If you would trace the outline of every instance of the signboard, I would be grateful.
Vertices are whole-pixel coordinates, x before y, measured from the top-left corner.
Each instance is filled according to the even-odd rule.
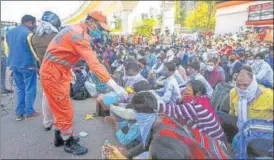
[[[271,1],[270,3],[266,3],[262,4],[261,13],[261,20],[264,20],[273,19],[273,4]]]
[[[270,3],[266,3],[255,5],[250,6],[249,8],[248,21],[255,21],[266,20],[273,19],[273,2],[268,2]]]

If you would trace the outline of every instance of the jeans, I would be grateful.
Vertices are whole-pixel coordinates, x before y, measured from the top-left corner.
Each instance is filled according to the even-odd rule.
[[[12,69],[14,76],[14,80],[16,88],[17,99],[16,110],[16,115],[27,115],[25,116],[31,115],[34,111],[34,104],[36,95],[37,79],[37,74],[36,70],[31,70],[27,68],[12,68]]]
[[[7,57],[1,57],[1,90],[4,89],[6,89],[5,81],[6,79],[6,73],[7,61]]]

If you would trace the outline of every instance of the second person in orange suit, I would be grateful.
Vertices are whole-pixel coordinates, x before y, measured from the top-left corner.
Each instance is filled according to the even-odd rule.
[[[54,139],[56,147],[64,144],[64,151],[78,155],[87,153],[88,149],[78,144],[78,143],[73,136],[73,107],[70,98],[70,84],[72,77],[70,70],[72,66],[76,64],[80,58],[83,58],[87,63],[91,71],[97,75],[101,81],[106,83],[118,94],[122,96],[127,96],[127,92],[123,88],[116,84],[114,80],[111,78],[106,69],[98,60],[95,53],[92,49],[90,43],[93,38],[102,36],[102,30],[108,30],[106,17],[99,12],[96,11],[89,14],[86,19],[85,22],[73,25],[64,29],[53,38],[48,47],[47,52],[44,57],[40,71],[40,77],[42,85],[50,107],[55,118],[54,129],[55,127],[55,137]]]

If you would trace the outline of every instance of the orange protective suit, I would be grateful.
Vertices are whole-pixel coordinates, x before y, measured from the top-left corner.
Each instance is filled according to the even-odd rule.
[[[92,49],[90,43],[90,37],[87,32],[88,30],[84,23],[80,23],[67,28],[58,33],[50,43],[48,47],[47,52],[44,57],[40,71],[40,77],[42,85],[50,107],[52,111],[55,118],[54,126],[60,129],[62,137],[65,136],[71,136],[73,133],[73,109],[72,104],[70,98],[70,84],[72,77],[70,70],[72,66],[76,64],[80,58],[83,58],[87,63],[91,71],[97,75],[102,82],[106,82],[110,80],[110,76],[105,68],[98,60],[95,53]]]

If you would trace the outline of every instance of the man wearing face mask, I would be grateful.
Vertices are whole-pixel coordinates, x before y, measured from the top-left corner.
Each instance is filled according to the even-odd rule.
[[[231,142],[236,133],[243,127],[243,125],[247,120],[252,119],[273,120],[273,90],[265,88],[265,87],[258,85],[255,75],[253,75],[250,67],[244,66],[240,70],[236,76],[236,87],[231,90],[229,95],[230,99],[230,110],[228,114],[221,112],[218,113],[223,127],[226,134],[229,142]],[[260,140],[255,140],[258,142]]]
[[[263,85],[268,88],[272,88],[273,86],[273,71],[271,67],[268,63],[264,61],[264,54],[262,53],[255,55],[255,59],[254,61],[253,68],[256,68],[255,71],[253,71],[256,78],[258,82],[259,83]]]
[[[211,86],[208,82],[204,77],[204,76],[199,73],[200,69],[200,65],[198,61],[193,61],[195,62],[192,62],[188,65],[187,72],[189,79],[188,77],[187,83],[192,79],[201,81],[205,86],[207,90],[207,93],[208,97],[212,97],[211,96],[213,92],[213,90]]]
[[[23,120],[25,115],[25,119],[32,119],[39,115],[34,109],[34,103],[36,95],[36,86],[37,74],[36,70],[37,64],[36,66],[36,61],[30,49],[27,39],[29,35],[33,32],[36,24],[36,18],[30,15],[23,16],[21,21],[21,25],[12,29],[8,32],[6,36],[6,40],[8,47],[9,52],[8,53],[8,65],[12,70],[14,76],[14,80],[17,92],[16,120],[18,121]]]
[[[224,78],[221,74],[221,73],[218,69],[218,64],[217,64],[218,62],[216,58],[212,58],[208,60],[205,74],[205,77],[208,82],[211,86],[213,88],[219,83],[220,83],[224,82]]]
[[[110,76],[105,67],[100,63],[91,47],[90,43],[91,37],[101,37],[101,30],[108,30],[106,17],[99,12],[95,11],[88,14],[85,22],[73,25],[64,29],[56,35],[49,45],[40,70],[40,77],[42,85],[50,107],[55,118],[54,128],[56,132],[61,131],[61,136],[64,143],[64,150],[69,153],[72,153],[76,155],[81,155],[87,153],[87,149],[76,142],[73,137],[73,110],[70,98],[70,84],[72,76],[70,70],[82,57],[87,63],[91,72],[95,73],[101,81],[105,83],[119,95],[123,95],[127,98],[127,93],[123,88],[116,84],[114,80]]]

